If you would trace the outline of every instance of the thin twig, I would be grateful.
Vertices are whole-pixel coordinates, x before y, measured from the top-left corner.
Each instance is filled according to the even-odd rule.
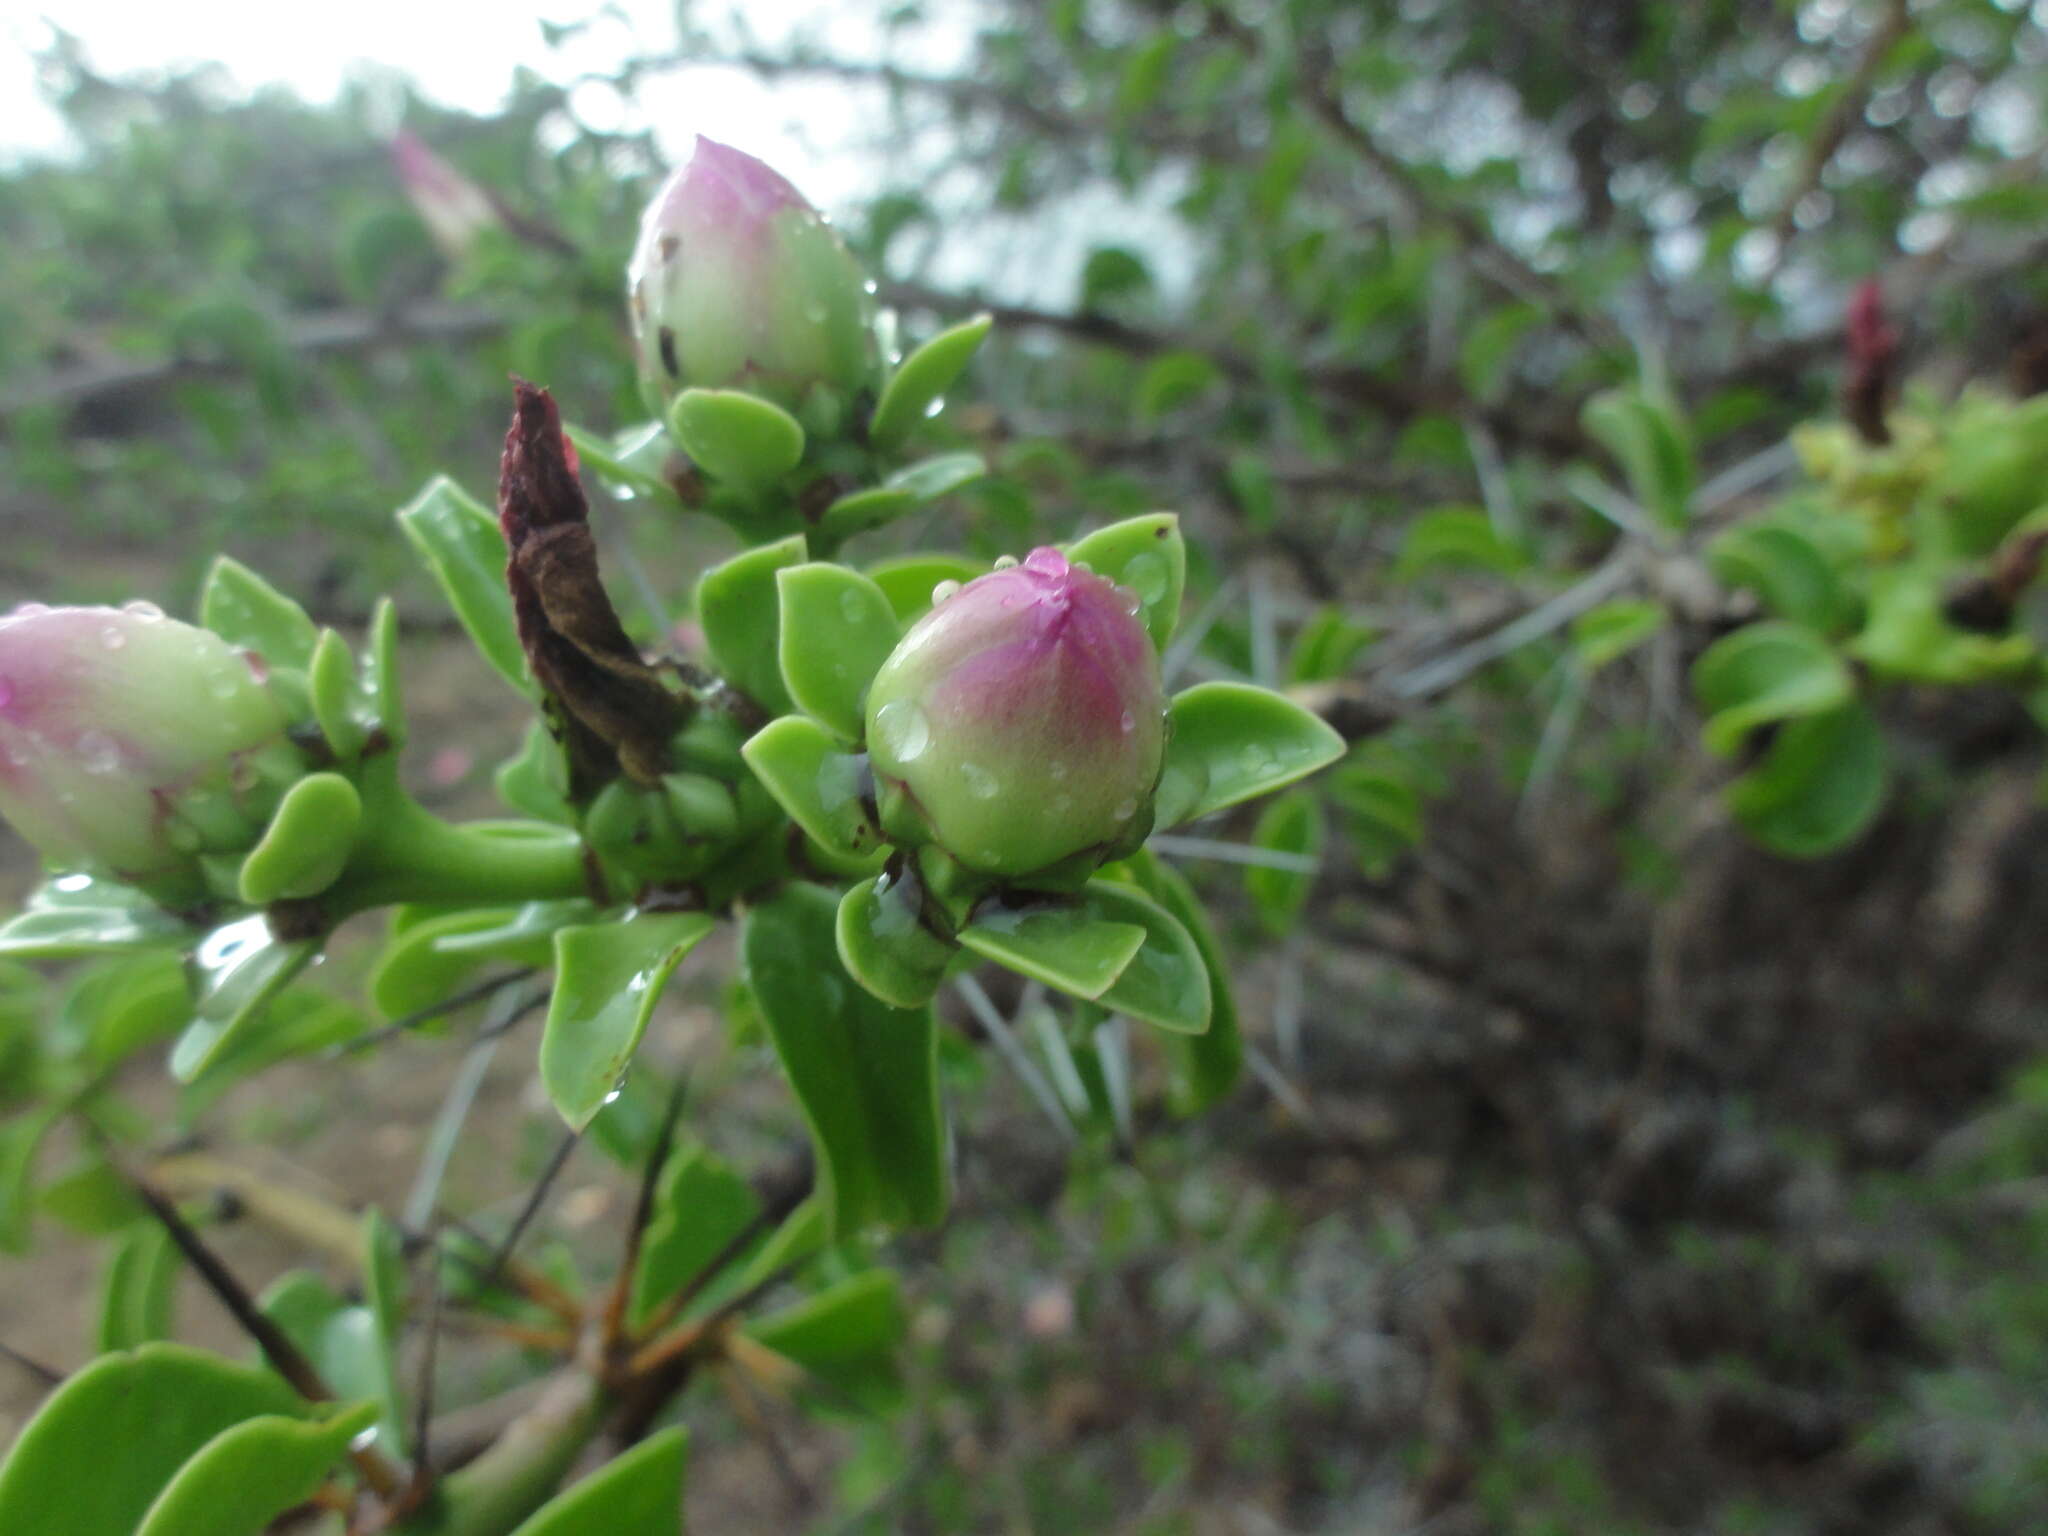
[[[429,1304],[424,1338],[415,1387],[415,1408],[412,1447],[411,1483],[414,1489],[420,1489],[432,1474],[431,1447],[433,1410],[436,1397],[436,1361],[443,1314],[444,1288],[439,1264],[429,1264]]]
[[[644,1166],[616,1282],[606,1304],[603,1336],[609,1341],[624,1336],[627,1309],[631,1296],[647,1229],[652,1222],[660,1180],[672,1152],[676,1130],[686,1100],[688,1075],[679,1074],[669,1094],[657,1135]]]
[[[1071,1143],[1077,1139],[1075,1129],[1063,1105],[980,984],[971,976],[963,975],[954,979],[954,987],[1012,1070],[1064,1140]]]
[[[682,1287],[666,1299],[640,1330],[642,1339],[653,1338],[671,1325],[701,1294],[726,1269],[760,1237],[791,1215],[810,1194],[815,1182],[811,1164],[806,1157],[801,1174],[768,1197],[752,1219],[736,1232]]]
[[[403,1210],[402,1223],[407,1230],[423,1230],[430,1222],[452,1154],[492,1061],[503,1040],[501,1035],[489,1035],[471,1046],[436,1115],[418,1171]]]
[[[565,1132],[510,1227],[481,1273],[480,1284],[487,1286],[495,1284],[528,1228],[539,1212],[552,1186],[581,1139],[581,1132],[572,1129]]]
[[[1147,843],[1155,851],[1172,857],[1202,859],[1287,871],[1291,873],[1314,874],[1321,869],[1321,861],[1317,856],[1264,848],[1203,837],[1169,834],[1154,834]]]
[[[46,1387],[56,1387],[66,1379],[63,1373],[16,1349],[0,1340],[0,1356],[9,1360]]]
[[[1556,631],[1625,588],[1636,576],[1636,562],[1628,550],[1613,556],[1570,588],[1508,623],[1446,655],[1432,659],[1386,681],[1384,689],[1398,699],[1416,699],[1446,691],[1495,660]]]
[[[524,969],[489,978],[424,1008],[411,1012],[335,1049],[335,1056],[353,1055],[380,1046],[392,1038],[412,1031],[471,1004],[493,996],[507,987],[531,977],[535,971]]]

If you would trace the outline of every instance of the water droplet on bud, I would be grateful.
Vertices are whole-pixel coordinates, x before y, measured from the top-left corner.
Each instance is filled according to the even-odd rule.
[[[963,761],[959,767],[959,775],[973,796],[982,799],[994,799],[1001,789],[997,780],[989,771],[978,764]]]
[[[119,650],[127,644],[127,634],[117,625],[108,624],[102,628],[100,636],[102,645],[108,650]]]
[[[1135,814],[1138,806],[1134,800],[1127,799],[1117,804],[1112,813],[1114,819],[1119,822],[1129,821]]]
[[[942,604],[960,591],[963,584],[956,580],[948,579],[937,582],[931,591],[931,601],[934,606]]]
[[[154,603],[143,600],[133,600],[123,605],[122,612],[149,623],[165,618],[163,610]]]
[[[868,610],[862,599],[862,593],[858,590],[850,589],[843,592],[840,597],[840,605],[844,618],[851,624],[860,624],[865,620]]]
[[[921,707],[912,701],[898,699],[884,704],[876,713],[874,725],[879,744],[900,765],[914,761],[924,753],[930,742],[929,723]]]
[[[117,771],[121,762],[120,748],[113,738],[101,731],[89,730],[77,737],[76,748],[81,769],[90,775],[104,775]]]
[[[1120,729],[1124,734],[1130,734],[1135,730],[1136,722],[1134,714],[1127,710],[1122,713],[1119,723]]]
[[[1058,551],[1050,548],[1040,548],[1031,552],[1023,562],[1023,568],[1036,574],[1054,579],[1066,576],[1070,569],[1067,561]]]
[[[1018,559],[1014,556],[1006,554],[997,558],[993,563],[993,568],[998,571],[1016,568],[1019,564]]]
[[[936,417],[945,409],[946,401],[943,396],[933,397],[924,410],[924,415],[928,420]]]

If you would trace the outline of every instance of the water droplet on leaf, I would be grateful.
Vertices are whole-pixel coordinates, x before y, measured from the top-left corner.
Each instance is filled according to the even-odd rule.
[[[894,700],[885,704],[877,711],[874,724],[879,744],[900,764],[909,763],[922,755],[930,744],[929,723],[922,709],[914,702],[907,700]]]

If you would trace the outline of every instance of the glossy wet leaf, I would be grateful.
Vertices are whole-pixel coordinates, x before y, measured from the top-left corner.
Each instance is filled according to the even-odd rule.
[[[672,433],[690,459],[709,477],[752,492],[770,487],[797,467],[803,456],[806,435],[799,421],[775,404],[742,390],[685,389],[670,407],[669,422]]]
[[[130,888],[71,874],[39,886],[30,896],[22,911],[0,926],[0,959],[66,959],[108,952],[175,947],[191,939],[192,928]]]
[[[486,957],[443,949],[442,938],[503,927],[515,908],[479,908],[464,911],[419,913],[417,920],[397,928],[377,955],[368,982],[368,993],[376,1009],[395,1020],[434,1006],[457,993]],[[552,956],[552,944],[544,935],[537,963],[543,963]]]
[[[974,453],[950,453],[918,461],[886,477],[879,486],[849,494],[832,503],[820,518],[819,531],[834,542],[890,521],[987,476],[986,462]]]
[[[1887,751],[1882,731],[1870,710],[1859,702],[1838,709],[1789,721],[1775,736],[1763,761],[1724,790],[1730,811],[1751,837],[1776,853],[1795,858],[1819,857],[1850,843],[1869,825],[1882,807],[1888,780]]]
[[[1098,879],[1089,884],[1083,896],[1091,912],[1101,920],[1134,924],[1146,930],[1145,944],[1098,1000],[1102,1007],[1172,1031],[1195,1034],[1208,1029],[1213,1008],[1206,964],[1190,933],[1160,905],[1128,886]]]
[[[331,629],[322,631],[308,674],[309,695],[314,717],[335,756],[347,762],[359,757],[377,723],[371,703],[359,680],[353,653],[338,632]]]
[[[66,1037],[97,1067],[111,1066],[143,1047],[168,1038],[190,1020],[193,1000],[182,959],[175,952],[155,950],[110,957],[84,969],[76,978],[63,1003],[62,1022]]]
[[[681,1536],[687,1433],[680,1425],[661,1430],[610,1461],[550,1501],[517,1528],[512,1536]]]
[[[681,504],[676,492],[660,472],[661,462],[671,454],[670,441],[663,423],[651,422],[629,429],[612,439],[576,425],[565,425],[565,433],[576,450],[581,464],[627,499],[644,499],[675,507]]]
[[[909,1009],[925,1005],[935,993],[957,951],[923,927],[902,888],[878,877],[859,881],[845,892],[836,911],[835,928],[836,949],[843,965],[861,987],[890,1006]]]
[[[792,885],[748,913],[741,949],[746,972],[771,1039],[808,1125],[817,1154],[819,1188],[830,1206],[834,1233],[844,1236],[871,1226],[923,1225],[940,1219],[947,1200],[943,1129],[936,1084],[936,1031],[929,1008],[893,1009],[856,984],[840,965],[835,938],[835,903],[829,893],[810,885]]]
[[[105,1355],[77,1371],[46,1399],[0,1463],[0,1531],[71,1536],[134,1536],[154,1501],[186,1462],[225,1429],[263,1415],[303,1416],[305,1406],[275,1374],[182,1346],[157,1342],[131,1352]]]
[[[1250,685],[1216,682],[1198,685],[1175,696],[1169,706],[1170,729],[1165,765],[1157,795],[1157,826],[1165,828],[1197,818],[1298,781],[1344,755],[1344,740],[1316,715],[1280,695]]]
[[[227,556],[218,556],[209,569],[200,601],[200,623],[232,644],[257,653],[269,667],[306,668],[312,659],[318,630],[302,608],[248,568]]]
[[[1143,620],[1156,648],[1164,649],[1177,626],[1186,582],[1186,548],[1175,513],[1151,513],[1114,523],[1096,530],[1067,546],[1064,552],[1072,563],[1084,565],[1129,591],[1143,606]]]
[[[846,858],[867,858],[884,848],[884,837],[866,809],[864,758],[848,751],[815,721],[802,716],[786,716],[771,722],[746,743],[743,753],[746,762],[781,807],[812,839]]]
[[[354,851],[361,815],[361,800],[353,784],[337,773],[311,773],[294,784],[281,801],[264,836],[243,862],[239,878],[241,900],[260,907],[281,899],[309,897],[325,890],[339,874]]]
[[[1242,1070],[1243,1048],[1229,962],[1217,940],[1204,905],[1185,876],[1145,849],[1117,867],[1117,875],[1133,884],[1177,920],[1192,939],[1208,973],[1210,989],[1210,1026],[1200,1034],[1169,1032],[1160,1035],[1170,1068],[1169,1101],[1176,1114],[1195,1114],[1222,1098],[1235,1084]]]
[[[1079,900],[1068,902],[1053,901],[1010,908],[990,904],[957,934],[962,946],[1017,973],[1041,981],[1066,994],[1092,999],[1101,996],[1123,971],[1146,940],[1146,929],[1140,925],[1104,919]]]
[[[992,317],[983,314],[941,332],[906,357],[885,386],[869,424],[869,440],[884,450],[892,448],[943,405],[943,396],[962,373],[992,326]]]
[[[241,1036],[261,1029],[266,1007],[312,959],[320,946],[311,940],[284,942],[274,937],[261,916],[239,920],[216,930],[199,943],[195,964],[200,984],[195,1015],[173,1048],[170,1065],[173,1076],[188,1083],[236,1048]]]
[[[629,919],[561,929],[554,936],[556,977],[540,1050],[541,1077],[553,1103],[568,1125],[579,1129],[589,1122],[626,1071],[662,991],[675,967],[715,926],[715,919],[705,913],[641,913]]]
[[[404,746],[407,736],[399,644],[399,632],[396,605],[389,597],[379,599],[372,615],[369,635],[370,651],[364,667],[363,685],[369,711],[378,723],[389,749],[395,752]]]
[[[398,515],[399,523],[480,653],[514,688],[531,698],[538,696],[519,641],[506,579],[507,550],[495,515],[444,476],[437,476]]]
[[[364,1214],[362,1289],[371,1314],[377,1343],[389,1379],[394,1375],[408,1301],[408,1275],[399,1231],[374,1205]]]
[[[794,704],[848,742],[860,741],[868,686],[897,643],[899,627],[888,598],[873,581],[841,565],[811,562],[778,570],[779,634],[778,654],[786,690]]]
[[[779,604],[777,572],[807,559],[804,537],[794,536],[753,549],[706,572],[698,584],[696,604],[711,662],[720,675],[771,714],[787,714],[794,707],[784,686],[779,657]]]
[[[406,1418],[395,1372],[395,1356],[370,1305],[347,1301],[318,1276],[303,1270],[282,1275],[259,1299],[259,1306],[303,1353],[327,1385],[344,1400],[366,1400],[377,1405],[377,1448],[397,1460],[406,1454]]]
[[[262,1536],[279,1516],[307,1501],[346,1458],[351,1440],[376,1417],[375,1406],[360,1403],[318,1423],[275,1414],[252,1418],[222,1431],[187,1461],[151,1506],[134,1536]]]
[[[1700,708],[1707,716],[1701,736],[1709,750],[1721,756],[1733,755],[1750,731],[1765,724],[1828,712],[1850,701],[1855,687],[1845,663],[1824,638],[1807,628],[1780,620],[1750,624],[1720,639],[1699,657],[1692,668],[1692,683]]]

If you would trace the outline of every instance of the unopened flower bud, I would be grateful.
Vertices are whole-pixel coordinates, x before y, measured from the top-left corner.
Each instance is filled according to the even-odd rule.
[[[500,226],[504,220],[489,194],[450,164],[413,133],[401,129],[389,144],[393,165],[403,190],[438,248],[451,260],[462,258],[483,231]]]
[[[761,160],[699,135],[691,160],[672,174],[647,208],[628,274],[631,316],[644,387],[657,407],[685,388],[739,388],[798,410],[816,385],[850,393],[875,383],[876,359],[869,288],[837,233],[788,181]]]
[[[153,891],[178,892],[196,883],[196,857],[203,853],[239,851],[253,844],[297,761],[283,708],[258,676],[263,663],[207,631],[168,619],[147,604],[122,608],[50,608],[32,604],[0,618],[0,813],[56,867],[98,869]]]
[[[1132,595],[1103,577],[1072,567],[1057,550],[1041,547],[1020,564],[979,578],[947,597],[915,624],[883,665],[870,688],[865,733],[873,767],[884,797],[901,797],[937,843],[970,868],[993,874],[1029,875],[1090,849],[1114,850],[1143,838],[1164,749],[1164,698],[1159,662]]]

